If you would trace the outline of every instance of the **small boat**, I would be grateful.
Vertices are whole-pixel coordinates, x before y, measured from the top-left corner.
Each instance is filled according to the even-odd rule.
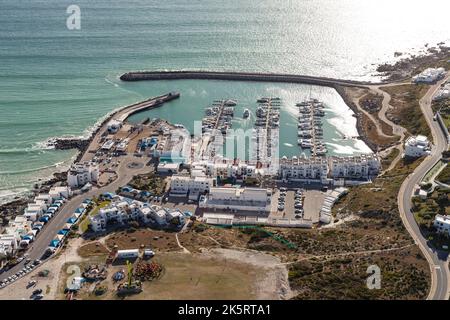
[[[261,103],[266,103],[270,100],[267,98],[261,98],[256,100],[258,101],[256,102]]]
[[[249,109],[245,109],[243,114],[243,118],[245,119],[249,117],[250,116],[250,112]]]
[[[264,109],[265,108],[259,107],[258,107],[256,111],[256,115],[259,117],[264,117],[266,112]]]
[[[303,148],[311,148],[313,145],[310,139],[298,139],[298,144]]]
[[[230,99],[228,101],[227,99],[224,103],[224,105],[229,106],[235,106],[237,105],[237,101]]]
[[[311,136],[312,136],[310,131],[304,130],[299,130],[298,132],[298,136],[300,137],[307,138],[311,138]]]

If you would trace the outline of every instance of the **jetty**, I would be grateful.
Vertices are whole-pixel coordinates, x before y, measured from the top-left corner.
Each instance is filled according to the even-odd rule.
[[[132,115],[143,111],[155,108],[161,106],[166,102],[176,99],[180,97],[180,93],[176,92],[171,92],[164,95],[159,96],[148,99],[122,108],[116,111],[114,115],[114,119],[122,122]]]
[[[323,111],[324,105],[316,99],[313,99],[296,104],[299,109],[298,124],[298,144],[302,149],[311,149],[311,154],[314,156],[325,156],[327,149],[322,141],[323,137],[323,133],[321,117],[325,116],[325,112]]]
[[[281,102],[279,98],[262,98],[257,100],[259,106],[256,111],[256,118],[253,131],[252,142],[254,147],[252,157],[261,164],[265,164],[270,163],[273,156],[272,151],[274,150],[278,150],[279,132],[279,122],[280,116],[279,111]]]
[[[107,115],[104,119],[91,134],[88,138],[69,138],[65,137],[61,138],[56,138],[50,141],[55,149],[77,149],[81,151],[75,162],[81,161],[85,153],[95,145],[95,141],[99,139],[102,133],[107,130],[108,124],[114,121],[121,123],[123,122],[132,115],[143,111],[161,107],[164,103],[180,98],[180,93],[176,92],[171,92],[163,95],[150,98],[130,105],[124,106]]]
[[[205,71],[138,71],[134,72],[129,72],[120,76],[121,81],[133,81],[176,80],[194,79],[203,80],[201,79],[210,80],[245,81],[275,82],[296,83],[332,87],[337,85],[366,88],[369,85],[383,84],[366,81],[360,81],[314,76],[276,73],[264,73],[242,72],[227,72]]]

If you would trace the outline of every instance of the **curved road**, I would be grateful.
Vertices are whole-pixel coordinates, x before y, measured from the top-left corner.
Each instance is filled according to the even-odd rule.
[[[132,179],[134,175],[145,173],[149,171],[149,167],[144,165],[143,168],[137,169],[129,169],[124,167],[131,162],[140,162],[145,164],[147,158],[135,158],[131,155],[121,158],[121,162],[118,169],[119,174],[117,179],[105,186],[100,188],[95,188],[90,191],[74,197],[64,204],[54,217],[44,227],[37,235],[35,240],[27,251],[28,257],[33,260],[37,259],[41,259],[49,244],[55,237],[58,231],[64,227],[67,221],[81,204],[84,199],[94,197],[106,192],[114,192],[120,187],[126,184]],[[19,271],[24,267],[24,260],[22,262],[13,267],[0,275],[0,280],[5,279]]]
[[[426,158],[416,169],[413,173],[406,178],[401,187],[398,196],[398,203],[400,215],[406,228],[417,244],[429,262],[432,276],[432,281],[428,299],[437,300],[448,300],[450,285],[450,276],[448,268],[447,253],[440,250],[433,249],[429,246],[427,241],[423,236],[415,220],[411,209],[412,205],[411,198],[415,187],[422,179],[429,170],[440,160],[442,152],[448,148],[447,141],[437,121],[433,121],[433,113],[431,107],[431,99],[441,83],[449,78],[449,73],[445,78],[434,85],[432,85],[423,98],[419,101],[421,109],[432,132],[434,143],[431,155]]]

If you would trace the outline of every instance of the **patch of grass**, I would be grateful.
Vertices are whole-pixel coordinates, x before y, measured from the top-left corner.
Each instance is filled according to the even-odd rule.
[[[132,180],[129,183],[130,186],[136,189],[140,190],[149,191],[153,195],[162,195],[165,191],[166,187],[166,183],[165,179],[157,175],[153,172],[143,175],[134,176]]]
[[[447,164],[446,166],[439,174],[436,178],[436,180],[446,184],[450,184],[450,166]]]
[[[87,231],[89,227],[90,223],[89,216],[94,216],[98,214],[100,209],[105,207],[109,205],[110,201],[109,200],[105,200],[100,202],[96,201],[96,205],[86,214],[80,223],[78,228],[81,233],[83,233]]]

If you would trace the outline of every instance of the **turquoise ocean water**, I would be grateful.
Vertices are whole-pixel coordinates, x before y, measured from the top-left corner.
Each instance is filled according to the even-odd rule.
[[[217,98],[237,98],[241,109],[255,106],[256,97],[270,95],[283,97],[285,107],[282,112],[280,153],[289,155],[297,153],[294,103],[311,96],[325,101],[329,111],[325,126],[330,149],[335,154],[348,154],[368,151],[364,144],[341,140],[342,136],[355,134],[354,118],[336,92],[327,88],[285,84],[193,81],[122,83],[117,79],[121,73],[132,70],[194,69],[300,73],[354,79],[378,79],[375,69],[377,63],[393,61],[395,51],[418,53],[428,44],[450,41],[448,12],[450,2],[443,0],[429,0],[425,7],[421,1],[317,0],[280,1],[220,0],[199,1],[193,0],[150,1],[138,0],[125,1],[113,0],[1,0],[0,9],[0,202],[29,189],[32,184],[67,166],[76,152],[48,150],[42,146],[48,138],[66,135],[86,135],[99,119],[116,108],[154,95],[176,90],[181,92],[182,98],[161,109],[135,116],[132,121],[147,116],[160,116],[188,126],[202,115],[203,108]],[[81,31],[71,31],[66,28],[66,8],[73,3],[81,8]],[[234,126],[247,128],[251,123],[237,119]]]

